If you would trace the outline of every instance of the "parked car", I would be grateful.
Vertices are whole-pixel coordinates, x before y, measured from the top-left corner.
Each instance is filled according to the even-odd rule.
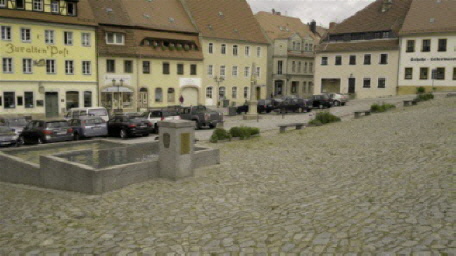
[[[341,94],[335,93],[327,93],[328,97],[331,99],[333,106],[345,106],[349,99],[348,95]]]
[[[105,122],[109,121],[109,115],[107,109],[102,107],[90,107],[88,108],[76,108],[70,109],[67,113],[64,118],[67,120],[75,119],[79,119],[80,117],[91,116],[96,116],[101,117]]]
[[[0,118],[0,126],[5,126],[9,128],[12,130],[19,136],[22,131],[27,124],[29,122],[23,117],[9,117],[7,118]]]
[[[127,139],[128,137],[141,136],[149,136],[152,129],[152,125],[149,121],[139,114],[134,115],[130,114],[128,115],[117,115],[112,118],[108,123],[108,132],[109,136],[119,136],[123,139]]]
[[[107,136],[108,134],[107,122],[100,117],[94,116],[88,116],[90,117],[85,116],[78,119],[73,119],[69,121],[69,124],[73,130],[73,139],[78,140],[81,138],[98,137]]]
[[[195,129],[199,129],[203,127],[208,126],[212,128],[216,127],[217,123],[219,123],[223,122],[223,114],[220,113],[216,111],[209,110],[204,106],[194,106],[192,107],[182,107],[180,115],[181,119],[186,120],[194,121],[195,123]]]
[[[257,106],[257,112],[260,113],[270,113],[274,108],[272,100],[268,99],[264,100],[259,100]],[[240,106],[236,108],[236,112],[237,114],[248,113],[249,109],[249,107],[247,103],[245,104]]]
[[[310,99],[310,100],[312,103],[312,107],[315,108],[321,108],[319,109],[325,108],[329,108],[332,106],[332,102],[328,95],[324,94],[320,95],[313,95]]]
[[[289,112],[307,112],[311,111],[312,107],[310,101],[305,99],[294,97],[285,97],[279,100],[276,100],[276,104],[275,109],[277,111],[288,113]]]
[[[26,144],[41,144],[50,142],[69,141],[73,139],[73,129],[71,128],[66,120],[47,121],[41,120],[34,120],[29,122],[20,135],[19,140]]]
[[[10,128],[6,126],[0,126],[0,146],[14,146],[19,145],[18,140],[18,135]]]
[[[159,129],[158,122],[166,120],[180,120],[181,118],[178,111],[176,110],[170,109],[168,110],[154,110],[148,111],[143,113],[143,117],[147,119],[152,125],[153,129],[152,128],[152,132],[157,133],[159,132]]]

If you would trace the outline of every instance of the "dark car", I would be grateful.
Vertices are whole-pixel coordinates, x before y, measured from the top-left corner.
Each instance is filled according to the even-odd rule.
[[[10,128],[5,126],[0,126],[0,147],[3,146],[13,146],[18,145],[18,137],[16,133]]]
[[[108,132],[109,136],[120,136],[123,140],[129,137],[140,136],[149,136],[152,129],[152,125],[149,121],[139,114],[133,115],[132,113],[127,115],[118,115],[113,117],[108,123]]]
[[[73,129],[71,128],[66,120],[47,121],[41,120],[35,120],[30,122],[29,122],[22,132],[20,136],[19,140],[27,144],[39,144],[51,142],[69,141],[73,139]]]
[[[323,94],[321,95],[313,95],[310,99],[310,100],[312,103],[313,108],[321,108],[319,109],[326,108],[330,108],[332,105],[332,101],[327,94]]]
[[[207,126],[211,128],[215,128],[217,124],[223,122],[223,114],[219,113],[219,112],[207,109],[205,106],[194,106],[192,107],[183,107],[180,111],[180,115],[181,119],[186,120],[193,121],[195,124],[195,129],[199,129],[203,127]]]
[[[280,100],[276,100],[277,102],[275,108],[278,111],[287,113],[290,112],[307,112],[311,111],[312,107],[310,101],[305,99],[294,97],[286,97]]]
[[[68,122],[73,130],[73,134],[74,140],[79,140],[80,138],[99,137],[107,136],[108,134],[107,124],[100,116],[96,116],[82,117],[78,119],[73,119]]]
[[[265,100],[259,100],[257,106],[257,112],[260,113],[270,113],[274,108],[272,100],[267,99]],[[236,112],[237,114],[248,113],[249,109],[248,103],[243,105],[236,108]]]

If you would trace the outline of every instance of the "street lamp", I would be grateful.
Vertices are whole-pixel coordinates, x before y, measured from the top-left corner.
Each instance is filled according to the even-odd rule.
[[[260,119],[258,115],[257,108],[258,103],[255,98],[255,91],[257,82],[256,65],[254,62],[252,65],[251,82],[251,86],[250,99],[248,102],[249,109],[247,114],[243,116],[243,119],[246,120]]]
[[[216,97],[216,106],[218,107],[220,103],[219,100],[220,102],[220,95],[219,91],[220,83],[221,83],[226,79],[222,76],[218,77],[219,76],[215,76],[214,79],[214,80],[217,84]]]
[[[121,83],[117,84],[116,85],[116,80],[114,79],[112,79],[113,87],[117,87],[117,92],[118,92],[117,96],[118,98],[117,107],[118,113],[120,110],[120,104],[121,100],[120,93],[120,87],[124,86],[123,85],[124,80],[122,78],[118,81]]]

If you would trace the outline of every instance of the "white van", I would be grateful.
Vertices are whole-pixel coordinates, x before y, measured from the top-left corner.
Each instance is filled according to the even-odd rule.
[[[109,115],[107,109],[102,107],[91,107],[89,108],[77,108],[69,109],[71,110],[65,115],[65,119],[68,120],[75,119],[79,119],[79,117],[96,116],[97,116],[101,117],[104,121],[108,122],[109,120]]]

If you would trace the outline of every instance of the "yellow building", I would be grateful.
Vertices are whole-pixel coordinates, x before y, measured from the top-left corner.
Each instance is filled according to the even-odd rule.
[[[23,115],[36,117],[55,117],[63,114],[69,109],[75,107],[88,107],[97,105],[98,92],[97,88],[95,28],[96,24],[87,0],[75,1],[28,0],[2,0],[0,4],[0,27],[1,31],[0,46],[0,52],[2,67],[0,74],[0,115]]]

